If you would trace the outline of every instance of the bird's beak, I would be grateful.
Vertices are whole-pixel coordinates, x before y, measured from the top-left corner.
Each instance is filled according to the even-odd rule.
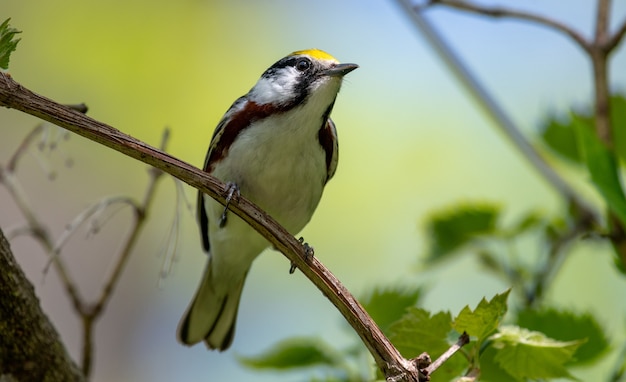
[[[325,71],[324,73],[329,76],[333,76],[342,77],[352,71],[360,67],[356,64],[348,63],[344,63],[346,64],[338,64],[331,68]]]

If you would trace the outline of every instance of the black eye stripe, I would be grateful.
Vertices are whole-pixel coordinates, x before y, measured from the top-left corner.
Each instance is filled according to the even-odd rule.
[[[269,68],[263,73],[263,77],[270,77],[276,73],[280,69],[291,66],[299,70],[299,71],[303,71],[311,68],[315,65],[311,60],[305,57],[299,56],[301,57],[287,57],[282,59],[278,61]],[[301,65],[302,61],[308,63],[308,68],[299,69],[298,67],[299,63]]]

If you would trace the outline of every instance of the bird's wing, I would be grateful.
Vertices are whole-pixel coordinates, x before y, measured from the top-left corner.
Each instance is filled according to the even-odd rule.
[[[334,176],[338,162],[338,141],[336,128],[334,123],[331,118],[328,118],[325,125],[319,130],[319,141],[326,154],[326,162],[327,172],[326,183]]]
[[[213,134],[207,154],[204,161],[203,170],[210,173],[215,161],[219,161],[222,157],[224,149],[223,147],[225,143],[221,139],[232,116],[236,111],[240,110],[246,100],[245,96],[236,100],[220,121]],[[203,247],[206,252],[209,252],[210,248],[210,243],[208,231],[208,218],[205,207],[204,194],[199,191],[197,198],[197,217],[199,224],[202,239]],[[218,151],[221,155],[211,155]],[[233,142],[227,142],[228,145]]]

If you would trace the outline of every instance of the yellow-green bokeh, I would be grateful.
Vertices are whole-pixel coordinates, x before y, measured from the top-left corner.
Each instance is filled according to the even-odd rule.
[[[420,273],[420,256],[427,246],[422,224],[429,211],[460,201],[492,201],[501,205],[510,218],[532,208],[554,213],[563,207],[558,197],[479,111],[393,1],[154,1],[2,0],[0,18],[12,17],[12,25],[23,32],[9,70],[16,80],[35,91],[62,103],[87,102],[91,116],[156,146],[166,125],[172,130],[168,152],[199,167],[202,162],[214,127],[233,100],[246,92],[267,66],[291,51],[315,47],[326,50],[341,61],[358,63],[360,68],[348,76],[333,113],[340,137],[340,166],[304,236],[315,247],[317,256],[356,294],[373,285],[428,282],[431,288],[425,302],[429,309],[457,310],[509,287],[480,269],[467,254],[457,265]],[[162,250],[174,214],[175,188],[169,180],[162,182],[151,219],[103,319],[98,322],[94,381],[237,380],[291,381],[303,378],[243,371],[236,366],[232,353],[251,355],[290,335],[319,335],[342,346],[352,340],[334,309],[301,275],[288,276],[288,263],[281,255],[268,251],[254,265],[244,293],[235,343],[230,354],[210,353],[200,346],[188,350],[175,342],[175,327],[195,289],[204,261],[192,212],[184,212],[178,239],[178,258],[173,271],[157,288]],[[592,90],[588,64],[578,49],[553,32],[514,23],[498,23],[434,10],[429,16],[530,138],[540,120],[549,112],[589,102]],[[32,155],[27,155],[19,172],[34,206],[56,235],[84,207],[105,196],[121,194],[141,198],[146,185],[145,166],[74,135],[55,152],[42,158],[59,173],[54,181],[47,181]],[[548,297],[562,306],[595,311],[616,339],[623,338],[624,284],[610,265],[608,251],[585,246],[575,252]],[[129,214],[116,214],[96,237],[86,239],[79,234],[66,255],[85,295],[95,297],[124,235]],[[45,308],[59,329],[73,357],[78,358],[80,341],[79,324],[54,274],[41,277],[46,257],[28,238],[18,238],[13,248],[34,282]],[[4,162],[36,120],[11,110],[0,110],[0,164]],[[590,19],[581,3],[574,7],[553,2],[538,7],[538,11],[564,17],[579,28],[587,27]],[[4,231],[23,222],[5,191],[0,186],[0,225]],[[613,83],[617,90],[626,83],[624,48],[614,56]],[[559,164],[585,195],[595,193],[580,175]],[[75,159],[70,169],[63,167],[63,154]],[[195,202],[194,191],[185,187],[188,200]],[[615,14],[624,14],[624,5],[616,4]]]

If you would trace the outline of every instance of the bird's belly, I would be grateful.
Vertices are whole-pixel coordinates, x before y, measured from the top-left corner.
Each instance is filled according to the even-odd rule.
[[[320,146],[319,150],[305,150],[299,153],[272,152],[262,156],[251,153],[239,156],[240,161],[234,161],[227,167],[232,170],[229,174],[218,175],[219,179],[236,183],[239,187],[242,195],[248,198],[272,216],[291,233],[295,234],[302,229],[310,219],[321,198],[326,175],[325,156]]]

